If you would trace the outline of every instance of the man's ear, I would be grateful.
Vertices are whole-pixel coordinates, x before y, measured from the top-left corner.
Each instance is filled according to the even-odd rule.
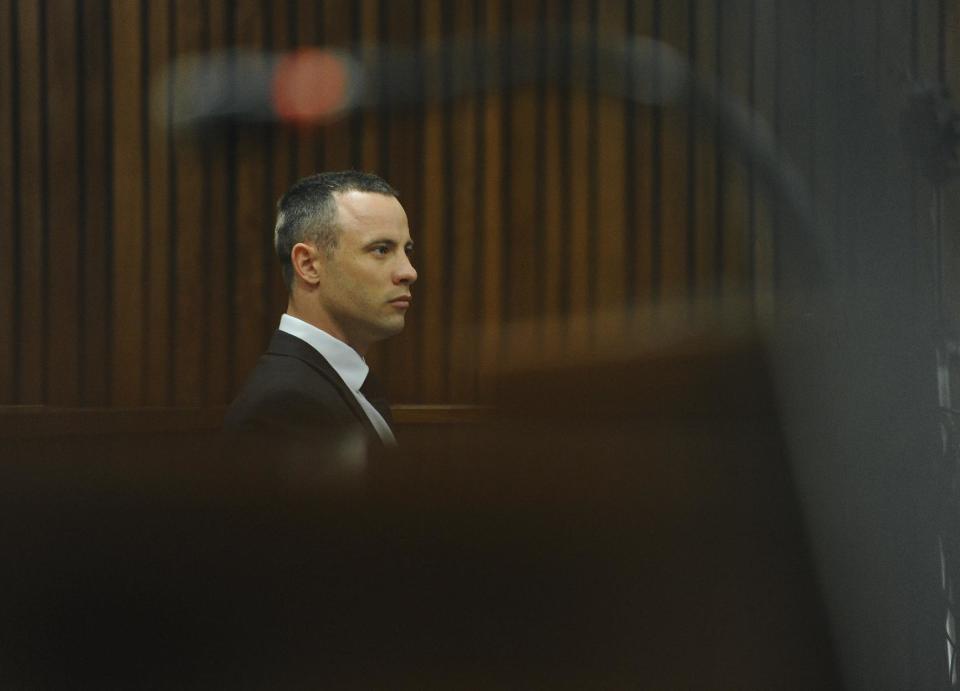
[[[294,272],[304,282],[311,285],[315,285],[320,282],[321,274],[320,264],[322,260],[320,251],[314,246],[303,243],[296,243],[291,251],[291,261]]]

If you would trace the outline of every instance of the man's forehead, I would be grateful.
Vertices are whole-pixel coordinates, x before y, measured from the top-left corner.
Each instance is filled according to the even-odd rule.
[[[349,190],[332,193],[339,209],[357,215],[365,215],[398,208],[402,210],[400,203],[393,195],[376,192],[369,192],[357,190]]]
[[[353,190],[344,192],[334,192],[334,198],[337,202],[337,222],[342,228],[357,223],[363,225],[367,223],[375,223],[380,226],[385,223],[406,228],[407,222],[405,211],[399,201],[392,195]]]

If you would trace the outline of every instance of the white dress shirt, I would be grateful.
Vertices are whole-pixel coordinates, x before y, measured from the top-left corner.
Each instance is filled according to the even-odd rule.
[[[396,440],[388,424],[376,409],[360,391],[370,369],[365,361],[353,348],[322,330],[304,321],[284,313],[280,319],[279,330],[301,339],[316,349],[332,367],[348,387],[367,416],[383,442],[387,445],[396,446]]]

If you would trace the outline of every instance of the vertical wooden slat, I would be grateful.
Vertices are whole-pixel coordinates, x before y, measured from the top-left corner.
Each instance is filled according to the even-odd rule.
[[[205,200],[205,211],[202,231],[206,240],[203,264],[205,268],[205,289],[207,296],[207,308],[205,312],[206,343],[204,362],[206,389],[204,401],[208,404],[221,404],[228,401],[230,376],[227,354],[230,347],[229,322],[228,314],[231,299],[227,284],[227,252],[229,227],[227,209],[228,201],[227,138],[223,132],[216,132],[207,142],[205,166],[207,170],[209,198]],[[207,41],[210,52],[219,52],[226,48],[229,38],[228,15],[226,5],[229,0],[209,0],[209,33]]]
[[[693,237],[695,252],[695,263],[693,281],[695,293],[702,301],[715,293],[717,284],[716,267],[714,260],[717,240],[717,156],[716,122],[702,113],[696,120],[691,144],[694,148],[692,178],[694,197],[690,200],[694,222]],[[706,83],[713,83],[717,76],[717,13],[722,10],[718,7],[717,0],[696,0],[693,20],[695,24],[695,42],[691,48],[695,55],[695,69],[698,77]]]
[[[748,176],[738,153],[727,147],[722,154],[721,191],[723,211],[720,219],[722,251],[720,257],[722,272],[721,280],[724,294],[733,295],[740,294],[746,289],[750,279],[748,236],[750,231],[749,222]],[[750,0],[732,0],[723,3],[723,10],[720,14],[721,34],[721,73],[722,85],[729,95],[745,104],[749,104],[750,51],[749,34]]]
[[[18,400],[15,384],[15,372],[19,363],[15,363],[14,330],[15,301],[18,297],[14,291],[15,253],[14,234],[16,191],[14,172],[15,131],[14,126],[14,48],[13,4],[0,8],[0,172],[0,230],[0,405],[13,404]]]
[[[281,316],[286,309],[288,292],[283,282],[273,244],[272,231],[277,201],[294,182],[292,178],[299,154],[295,127],[288,124],[279,126],[265,136],[268,142],[267,154],[268,158],[267,177],[262,199],[264,223],[261,229],[262,245],[262,254],[264,258],[265,320],[264,328],[268,333],[275,329]],[[271,13],[269,45],[272,52],[283,53],[291,49],[295,38],[290,31],[291,13],[296,9],[291,1],[286,0],[282,2],[268,3]]]
[[[481,171],[483,192],[482,261],[483,270],[482,299],[481,305],[482,317],[481,349],[479,359],[480,369],[481,398],[488,400],[492,395],[492,376],[496,371],[496,366],[501,347],[501,292],[502,269],[499,259],[502,251],[501,228],[501,211],[502,203],[500,182],[503,162],[501,117],[500,112],[502,100],[498,92],[491,90],[484,98],[484,110],[482,123],[484,144],[483,151],[485,165]],[[499,36],[501,4],[500,0],[492,0],[484,6],[484,36],[489,39]],[[486,68],[492,72],[486,76],[494,85],[499,83],[494,75],[499,73],[501,66],[499,60],[493,60]]]
[[[141,403],[143,362],[142,357],[143,312],[141,299],[143,284],[141,233],[142,211],[142,140],[139,116],[131,116],[140,112],[140,89],[146,87],[141,81],[139,36],[130,28],[139,26],[140,5],[120,0],[111,0],[113,128],[112,134],[113,204],[113,279],[112,348],[113,360],[111,364],[112,383],[111,402],[118,405],[135,405]]]
[[[657,305],[662,297],[662,246],[663,242],[662,193],[663,120],[664,120],[663,106],[659,101],[658,87],[659,77],[651,74],[649,88],[652,95],[650,114],[650,136],[651,190],[650,204],[647,211],[650,230],[650,293],[652,302]],[[651,4],[651,19],[650,36],[656,41],[660,41],[662,33],[663,0],[654,0]]]
[[[82,56],[80,68],[80,91],[82,98],[81,121],[78,126],[84,168],[79,180],[80,219],[83,230],[80,261],[81,285],[81,404],[97,406],[107,405],[109,396],[109,345],[108,322],[110,272],[108,266],[109,173],[112,159],[110,152],[111,143],[107,127],[109,102],[106,80],[109,58],[109,42],[105,40],[108,24],[108,6],[105,0],[93,0],[82,3],[80,17],[82,44]]]
[[[73,407],[79,403],[79,379],[78,344],[80,327],[77,217],[79,208],[78,197],[78,169],[76,128],[77,106],[76,55],[76,14],[71,0],[58,0],[49,4],[45,13],[48,83],[47,114],[49,125],[47,130],[49,231],[47,244],[50,336],[48,350],[49,388],[48,403]]]
[[[204,283],[207,267],[203,265],[202,235],[207,232],[204,222],[204,178],[203,155],[204,140],[197,136],[180,136],[175,139],[171,164],[175,171],[173,222],[170,239],[175,269],[173,273],[174,315],[171,334],[174,354],[171,373],[174,381],[174,404],[182,406],[199,405],[204,387],[203,350],[204,324]],[[173,9],[175,20],[173,41],[177,56],[199,53],[203,48],[202,19],[193,0],[177,0]],[[174,108],[182,94],[173,94]]]
[[[442,212],[443,243],[442,260],[445,290],[440,293],[442,297],[441,322],[443,327],[440,351],[442,355],[439,366],[442,370],[442,400],[449,401],[451,385],[451,342],[455,327],[453,310],[454,296],[460,288],[459,277],[455,271],[454,263],[457,244],[454,198],[455,180],[455,138],[454,105],[449,95],[452,88],[456,67],[447,60],[441,66],[442,124],[441,128],[442,152],[441,170],[447,186]],[[440,41],[448,40],[454,32],[452,3],[441,3]]]
[[[660,177],[661,239],[661,277],[660,298],[670,301],[686,297],[691,286],[693,263],[689,253],[695,249],[691,244],[688,205],[689,147],[689,112],[681,107],[666,106],[662,110]],[[663,2],[661,6],[661,39],[683,55],[689,52],[689,25],[688,6],[686,2]]]
[[[349,158],[349,167],[353,169],[361,169],[363,165],[363,138],[364,112],[360,110],[354,110],[346,115],[346,126],[348,134]],[[362,58],[368,53],[363,38],[363,29],[362,0],[359,2],[355,0],[348,4],[347,25],[349,41],[357,55]]]
[[[278,315],[274,317],[274,291],[271,279],[277,265],[272,259],[272,243],[267,228],[274,218],[275,189],[281,184],[277,179],[284,175],[278,171],[278,159],[281,169],[286,158],[283,142],[286,136],[285,124],[281,122],[265,128],[258,135],[262,155],[260,185],[245,191],[259,201],[260,215],[266,221],[258,232],[257,256],[261,266],[262,283],[260,299],[262,308],[260,313],[262,320],[260,327],[265,339],[276,327]],[[278,2],[261,1],[259,11],[263,25],[260,30],[262,40],[258,47],[267,55],[282,53],[286,6],[284,1]]]
[[[540,258],[536,245],[537,235],[542,232],[543,219],[535,216],[536,189],[535,178],[539,169],[536,159],[536,143],[543,133],[536,125],[536,91],[529,86],[507,90],[509,104],[504,113],[504,164],[501,178],[503,209],[503,272],[502,314],[505,324],[519,321],[527,326],[535,312],[537,282]],[[503,30],[521,39],[528,26],[534,26],[536,3],[512,3],[508,22],[502,24]],[[515,327],[508,333],[524,342],[532,345],[533,332],[521,332]],[[508,74],[519,58],[514,55],[504,55],[508,68],[503,74]]]
[[[351,158],[352,140],[349,118],[343,118],[325,125],[323,129],[324,169],[329,171],[349,169],[352,164]],[[325,37],[325,45],[334,48],[352,48],[351,25],[351,3],[346,0],[326,0],[323,4],[323,22]]]
[[[268,189],[267,207],[272,209],[280,195],[294,182],[293,176],[297,170],[300,147],[298,143],[298,128],[284,123],[278,130],[273,153],[273,164],[275,171]],[[294,51],[298,44],[297,27],[299,6],[297,0],[283,0],[279,2],[267,3],[271,11],[269,50],[275,53],[286,53]]]
[[[590,0],[586,5],[586,13],[584,58],[586,62],[584,86],[588,100],[587,111],[587,129],[589,133],[587,144],[587,157],[588,173],[585,177],[587,212],[587,232],[586,253],[582,258],[586,265],[586,288],[587,318],[585,322],[588,337],[592,339],[596,337],[596,320],[598,269],[598,236],[600,183],[599,182],[599,143],[601,136],[598,125],[599,102],[602,96],[601,69],[599,62],[602,41],[598,25],[599,7],[599,0]]]
[[[142,383],[141,404],[148,405],[149,387],[148,365],[150,350],[150,334],[149,311],[151,283],[150,264],[151,235],[150,220],[150,199],[151,195],[150,174],[150,134],[153,127],[151,70],[149,9],[145,0],[141,0],[140,22],[137,28],[140,56],[138,64],[143,85],[138,94],[140,105],[138,109],[137,117],[142,139],[142,174],[140,178],[141,192],[140,250],[143,276],[142,280],[143,288],[140,294],[143,330],[141,334],[142,352],[141,359]]]
[[[236,172],[236,199],[229,201],[236,207],[236,287],[233,297],[232,309],[234,313],[236,334],[235,382],[240,385],[265,347],[268,335],[265,331],[264,276],[263,238],[271,226],[272,209],[263,209],[263,197],[266,163],[263,140],[250,129],[241,129],[238,134]],[[243,0],[236,5],[237,46],[250,49],[261,49],[264,43],[262,5],[254,0]]]
[[[537,152],[537,158],[542,161],[541,199],[538,206],[542,215],[542,241],[536,256],[542,264],[541,297],[542,316],[551,324],[559,324],[563,311],[563,292],[566,279],[563,269],[564,243],[563,231],[565,222],[563,192],[564,180],[569,180],[568,159],[562,128],[564,112],[561,78],[559,74],[552,74],[553,79],[544,86],[542,97],[542,150]],[[563,28],[561,24],[562,18],[558,3],[541,0],[545,18],[544,37],[548,53],[545,57],[547,65],[559,64]],[[555,357],[560,351],[561,344],[559,334],[555,331],[544,334],[542,347],[546,356]]]
[[[379,135],[380,113],[375,111],[361,115],[362,125],[360,130],[362,134],[362,140],[360,146],[362,152],[361,163],[362,169],[376,173],[380,168],[380,144]],[[376,61],[380,42],[379,31],[379,10],[380,0],[360,0],[360,16],[361,40],[364,47],[364,53],[371,62]]]
[[[315,45],[326,48],[331,48],[327,27],[325,8],[329,0],[317,0],[313,2],[302,0],[312,7],[313,17],[311,23],[314,37]],[[325,141],[321,131],[317,131],[312,150],[313,160],[313,172],[319,172],[325,168]],[[310,13],[304,12],[304,23]],[[330,124],[326,123],[325,128]]]
[[[598,139],[598,167],[596,171],[598,189],[597,208],[597,284],[596,307],[620,314],[625,303],[625,266],[623,260],[625,249],[625,200],[624,196],[625,154],[623,145],[625,104],[622,98],[605,95],[599,99],[597,117]],[[612,3],[600,3],[597,21],[600,47],[621,44],[625,39],[625,12],[623,6]],[[604,79],[617,86],[617,94],[625,90],[621,86],[626,78],[625,66],[611,67]]]
[[[238,162],[240,154],[240,142],[239,129],[236,123],[230,123],[222,129],[225,139],[224,146],[226,162],[225,203],[223,208],[226,230],[226,240],[224,256],[226,279],[225,287],[227,296],[226,325],[228,344],[225,354],[228,390],[227,398],[232,398],[241,381],[240,376],[246,376],[246,370],[238,365],[241,350],[238,346],[239,323],[236,296],[237,290],[240,280],[239,271],[240,263],[238,258],[240,243],[238,232],[238,208],[237,201],[239,194]],[[227,1],[225,5],[225,38],[231,50],[239,49],[237,39],[239,32],[239,22],[237,3]]]
[[[16,345],[18,356],[19,403],[27,404],[43,403],[42,381],[44,364],[41,359],[44,352],[42,304],[44,297],[42,240],[44,205],[42,197],[43,171],[41,92],[41,33],[39,6],[32,2],[18,3],[17,46],[17,67],[19,90],[19,109],[16,129],[19,133],[17,179],[19,186],[18,268],[19,280],[19,337]]]
[[[574,46],[571,68],[571,84],[569,130],[565,133],[570,143],[570,167],[572,178],[569,191],[570,197],[569,279],[570,283],[569,299],[571,320],[568,335],[570,345],[576,347],[585,343],[589,337],[587,316],[590,310],[589,279],[590,205],[588,180],[595,173],[590,167],[590,141],[597,133],[590,130],[590,106],[591,96],[587,92],[589,84],[588,56],[584,54],[586,47],[585,38],[581,35]],[[573,27],[589,27],[590,13],[590,0],[572,0],[571,16]]]
[[[412,238],[417,248],[413,257],[413,265],[422,270],[423,246],[421,201],[423,197],[421,129],[423,121],[414,107],[401,110],[389,110],[384,115],[388,150],[381,168],[384,178],[400,192],[400,200],[407,214]],[[407,316],[404,332],[378,347],[384,354],[385,367],[379,372],[393,402],[417,401],[420,386],[418,360],[420,354],[422,309],[421,297],[426,287],[422,276],[413,287],[414,303]],[[410,47],[416,45],[419,38],[418,14],[419,0],[385,2],[386,17],[382,18],[387,29],[386,42],[391,45]]]
[[[538,338],[545,356],[556,357],[561,351],[561,334],[559,330],[564,311],[563,294],[565,280],[563,275],[564,235],[563,191],[565,182],[570,179],[564,142],[563,84],[559,69],[554,67],[544,75],[545,81],[541,88],[538,145],[536,156],[540,166],[540,180],[538,192],[539,222],[543,224],[535,252],[541,256],[541,270],[538,278],[539,314],[551,328]],[[543,57],[545,67],[559,65],[562,47],[561,9],[556,2],[540,0],[540,22],[543,27],[542,42],[547,52]]]
[[[323,45],[318,32],[322,15],[322,3],[311,0],[299,0],[296,4],[295,31],[295,45],[299,48],[308,48],[319,47]],[[313,173],[317,172],[318,163],[316,159],[316,154],[321,138],[321,128],[309,126],[301,128],[297,133],[298,149],[296,160],[296,173],[295,178],[299,179]]]
[[[147,277],[146,333],[147,337],[144,373],[145,382],[144,401],[149,405],[171,404],[173,348],[170,330],[169,280],[170,276],[169,265],[171,221],[169,212],[171,190],[169,184],[173,133],[162,123],[154,122],[146,133],[147,179],[149,183],[146,189],[148,258],[145,270]],[[160,78],[161,70],[167,66],[172,52],[169,14],[172,10],[168,0],[159,0],[148,3],[148,24],[151,30],[145,39],[148,43],[149,74],[152,81]],[[172,94],[164,93],[153,106],[155,111],[166,113],[172,109]]]
[[[443,169],[442,106],[431,105],[426,109],[424,125],[424,146],[421,230],[421,250],[419,254],[421,287],[419,301],[423,361],[430,364],[420,373],[422,384],[422,394],[426,400],[440,400],[443,395],[442,344],[444,330],[443,319],[444,281],[444,207],[448,190]],[[425,0],[423,4],[423,40],[425,44],[438,41],[441,35],[441,4],[439,0]],[[442,87],[440,65],[429,65],[424,76],[428,98],[438,96]]]
[[[654,203],[654,177],[656,173],[653,166],[654,137],[653,120],[653,109],[647,104],[638,103],[632,108],[633,122],[632,150],[626,154],[632,158],[633,179],[629,193],[632,198],[630,210],[633,225],[629,230],[632,236],[631,266],[628,275],[631,304],[641,306],[650,305],[654,295],[654,273],[652,211]],[[652,38],[654,26],[654,3],[649,0],[633,0],[633,36]],[[649,84],[638,83],[637,90],[649,89]],[[634,75],[634,79],[641,79],[640,75]]]
[[[476,131],[476,98],[471,95],[458,100],[451,108],[448,130],[456,129],[455,139],[447,142],[452,148],[453,168],[449,218],[450,222],[446,230],[453,244],[453,262],[448,299],[449,303],[448,324],[452,331],[449,345],[450,371],[448,399],[454,403],[468,403],[475,400],[476,340],[471,332],[477,316],[472,293],[477,289],[473,238],[478,231],[477,220],[477,205],[475,177],[481,173],[477,170]],[[470,0],[458,0],[453,7],[455,36],[465,39],[473,33],[474,3]]]

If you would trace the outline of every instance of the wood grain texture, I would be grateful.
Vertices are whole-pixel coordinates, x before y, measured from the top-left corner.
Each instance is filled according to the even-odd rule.
[[[496,367],[501,350],[502,236],[502,187],[501,183],[503,160],[502,145],[503,141],[502,120],[500,111],[502,99],[498,92],[492,91],[483,98],[484,109],[483,116],[484,164],[481,168],[483,197],[483,218],[481,255],[484,274],[481,286],[481,308],[479,373],[480,381],[479,399],[488,401],[492,393],[490,375],[496,372]],[[481,24],[483,38],[491,38],[499,36],[501,22],[501,0],[494,0],[486,4]],[[501,60],[493,60],[486,67],[490,73],[486,76],[495,84],[500,83],[496,76],[502,68]]]
[[[143,141],[140,116],[141,110],[140,89],[144,88],[140,66],[141,56],[139,38],[130,28],[140,26],[140,5],[122,0],[112,0],[110,7],[111,29],[112,159],[113,182],[112,207],[112,283],[113,309],[111,313],[112,337],[111,400],[114,404],[130,406],[141,403],[143,390],[144,321],[141,297],[143,286],[142,236],[140,231],[142,220],[143,188],[140,181],[143,171]]]
[[[696,295],[703,297],[714,296],[718,291],[720,274],[715,259],[718,244],[717,229],[718,187],[716,117],[703,115],[697,118],[691,142],[693,149],[690,175],[693,194],[690,204],[692,217],[692,241],[694,249],[694,265],[691,279]],[[696,74],[707,83],[714,83],[718,76],[718,6],[716,0],[697,0],[694,6],[693,27],[694,38],[691,46]]]
[[[690,144],[689,115],[686,109],[670,106],[661,109],[661,135],[659,168],[656,172],[660,179],[660,232],[661,238],[659,263],[661,267],[660,295],[667,300],[679,300],[690,296],[693,271],[691,230],[689,208],[689,174]],[[683,55],[689,53],[689,15],[687,2],[667,2],[662,4],[660,20],[661,39]]]
[[[145,154],[147,161],[145,179],[149,181],[144,190],[147,213],[145,230],[147,250],[147,261],[145,267],[145,299],[146,345],[144,375],[145,382],[144,401],[147,405],[171,404],[174,385],[172,336],[171,329],[173,309],[170,300],[170,258],[172,250],[171,183],[173,176],[174,135],[167,125],[167,116],[172,105],[168,79],[162,82],[161,100],[154,104],[153,124],[146,133]],[[159,0],[148,4],[148,24],[152,28],[145,40],[148,63],[148,74],[152,80],[159,80],[164,67],[175,52],[171,39],[173,3],[167,0]]]
[[[545,76],[542,83],[538,82],[538,93],[541,100],[538,128],[542,129],[536,154],[541,180],[537,190],[536,213],[542,220],[536,251],[540,269],[538,312],[548,320],[558,321],[567,310],[565,291],[567,284],[565,260],[567,253],[566,243],[569,232],[568,217],[565,210],[570,181],[569,144],[565,129],[569,113],[566,109],[565,88],[560,79],[549,80]],[[561,8],[555,3],[542,1],[540,11],[546,28],[542,36],[545,45],[543,59],[546,65],[559,64],[562,58]],[[548,333],[539,336],[545,356],[554,356],[562,347],[561,338]]]
[[[411,235],[416,247],[412,260],[415,267],[421,274],[413,288],[414,304],[407,317],[405,331],[400,335],[374,348],[381,357],[379,372],[392,400],[422,400],[419,393],[419,367],[423,357],[420,348],[421,299],[426,283],[422,275],[425,246],[424,242],[422,209],[424,201],[423,156],[423,118],[419,108],[390,109],[381,122],[384,152],[379,172],[400,194],[400,200],[407,214]],[[386,28],[386,40],[391,46],[415,46],[419,40],[422,21],[421,4],[416,0],[385,3],[381,19]]]
[[[77,226],[79,211],[78,190],[79,186],[78,143],[75,126],[78,106],[78,82],[75,70],[77,59],[77,30],[73,0],[58,0],[47,4],[45,16],[47,88],[45,145],[48,160],[45,182],[48,224],[44,249],[47,272],[47,333],[54,336],[48,339],[44,359],[49,369],[45,400],[55,405],[77,405],[79,401],[79,362],[77,344],[80,332],[80,313],[77,287],[79,276],[79,248]]]
[[[537,285],[542,262],[537,245],[537,237],[542,231],[543,218],[536,213],[536,190],[541,169],[536,159],[537,143],[545,134],[537,122],[537,102],[535,86],[528,82],[506,91],[503,115],[503,139],[504,155],[500,181],[501,193],[502,242],[500,260],[502,267],[501,315],[504,321],[528,324],[537,307]],[[521,40],[528,32],[528,27],[537,23],[537,3],[504,4],[501,28],[503,35]],[[514,64],[524,59],[514,51],[508,51],[502,56],[506,64],[505,77],[512,72]],[[525,343],[535,344],[536,333],[522,328],[510,334]]]
[[[170,286],[174,318],[170,324],[170,335],[173,346],[172,380],[173,384],[173,404],[186,405],[202,399],[204,372],[202,357],[205,319],[204,281],[207,267],[204,263],[203,238],[205,233],[204,210],[208,200],[203,161],[205,142],[193,137],[175,137],[170,162],[173,173],[172,200],[171,257]],[[175,0],[172,9],[173,15],[174,55],[194,55],[204,49],[204,20],[197,16],[196,3],[191,0]],[[176,110],[181,94],[173,94],[173,103]]]
[[[446,167],[451,186],[445,222],[448,240],[449,276],[445,320],[448,329],[447,350],[449,375],[447,399],[456,403],[466,403],[476,400],[476,381],[477,343],[471,328],[479,317],[475,295],[479,279],[475,239],[478,235],[479,201],[477,197],[478,157],[478,97],[469,96],[450,104],[445,123],[445,143],[450,149]],[[450,20],[450,33],[465,38],[474,36],[475,4],[474,0],[461,0],[453,4]],[[477,77],[475,71],[467,77],[475,85]]]
[[[866,168],[878,171],[877,208],[897,213],[907,193],[913,241],[927,248],[910,272],[940,295],[943,315],[960,299],[952,234],[944,231],[957,213],[952,201],[915,174],[905,194],[896,170],[907,163],[888,136],[874,152],[837,113],[882,97],[883,127],[895,133],[899,107],[890,84],[907,87],[902,75],[957,82],[956,3],[928,0],[879,6],[872,0],[855,0],[847,9],[828,3],[696,0],[560,1],[402,0],[154,1],[56,0],[50,3],[12,2],[0,14],[0,371],[0,402],[92,405],[207,405],[227,402],[260,354],[286,302],[271,244],[276,200],[300,175],[359,166],[379,173],[399,189],[417,247],[414,262],[420,273],[405,332],[369,354],[395,401],[469,403],[487,398],[503,352],[519,344],[555,354],[599,338],[598,313],[645,314],[668,300],[747,292],[762,316],[776,312],[771,290],[791,253],[788,234],[753,168],[717,137],[715,123],[678,108],[625,100],[599,89],[640,76],[598,59],[629,36],[658,36],[690,57],[699,78],[719,77],[723,87],[775,127],[781,147],[813,184],[819,217],[843,249],[845,281],[855,286],[872,221],[860,212],[863,198],[842,194]],[[226,123],[201,132],[175,133],[165,126],[162,69],[179,54],[236,48],[278,51],[311,44],[349,49],[375,65],[380,45],[413,48],[447,37],[487,40],[528,33],[541,49],[528,67],[533,79],[506,88],[519,66],[511,54],[478,48],[479,62],[455,74],[453,65],[432,64],[410,86],[431,100],[409,106],[385,104],[315,127]],[[474,80],[487,88],[446,99],[450,84]],[[854,68],[835,70],[842,56]]]
[[[295,10],[291,19],[294,44],[299,48],[314,48],[323,45],[322,28],[323,1],[299,0],[294,5]],[[323,165],[321,160],[322,132],[316,128],[303,127],[298,132],[298,146],[295,178],[299,179],[315,172]]]
[[[233,230],[235,241],[236,281],[232,306],[235,328],[233,342],[236,348],[234,381],[240,385],[265,347],[268,339],[266,330],[267,308],[264,300],[267,277],[265,273],[264,238],[273,224],[274,208],[264,208],[265,177],[267,166],[264,138],[255,130],[245,129],[239,132],[236,145],[236,184],[235,197],[228,202],[236,208],[236,226]],[[253,0],[244,0],[236,5],[236,44],[249,49],[263,48],[264,43],[264,18],[261,11],[264,5]]]
[[[17,350],[18,401],[27,404],[41,402],[44,396],[45,344],[43,304],[45,299],[43,237],[46,211],[42,195],[44,180],[42,65],[46,55],[42,52],[40,7],[37,3],[17,3],[16,67],[19,87],[16,130],[19,135],[17,152],[18,214],[16,231],[18,254],[16,258],[20,296]]]
[[[232,230],[228,223],[228,196],[230,172],[228,166],[230,142],[224,132],[217,132],[205,142],[206,197],[202,224],[203,244],[204,290],[206,307],[204,320],[205,334],[203,365],[206,385],[203,402],[207,405],[216,404],[229,399],[232,394],[232,383],[228,355],[232,340],[229,314],[231,298],[228,282],[228,249]],[[231,42],[227,6],[229,0],[209,0],[209,14],[208,33],[205,39],[210,51],[224,50]]]
[[[264,333],[269,334],[276,328],[282,313],[286,310],[288,293],[284,285],[275,254],[272,231],[274,226],[276,204],[285,191],[294,183],[300,149],[296,125],[288,123],[264,132],[266,164],[264,187],[260,192],[264,213],[260,231],[264,279]],[[273,52],[282,52],[290,50],[296,46],[296,38],[292,23],[297,21],[295,3],[287,1],[269,4],[269,33],[266,38],[266,47]]]
[[[80,87],[83,102],[79,112],[78,138],[82,148],[83,173],[79,178],[80,225],[83,230],[79,254],[81,278],[78,286],[82,301],[82,336],[79,344],[81,367],[80,402],[84,405],[107,405],[109,400],[109,385],[111,376],[110,349],[111,272],[108,263],[111,251],[109,236],[111,214],[112,148],[108,127],[111,120],[110,92],[106,78],[111,58],[109,51],[109,7],[106,0],[93,0],[82,4],[79,19],[82,41]]]
[[[631,231],[626,226],[624,197],[627,153],[623,145],[626,124],[624,117],[626,109],[624,99],[602,96],[597,103],[597,128],[601,135],[597,140],[596,196],[596,223],[595,294],[594,303],[597,309],[605,311],[622,311],[626,303],[624,254],[626,250],[626,234]],[[598,48],[624,43],[626,36],[626,8],[622,5],[611,3],[600,3],[597,9],[596,28]],[[626,92],[627,71],[625,64],[605,71],[615,92]]]
[[[420,282],[428,289],[419,291],[418,304],[418,345],[423,357],[423,366],[419,373],[421,395],[427,400],[437,400],[443,396],[445,375],[442,364],[445,356],[444,345],[444,306],[448,292],[444,256],[445,232],[444,225],[448,190],[448,182],[444,177],[443,107],[430,107],[424,115],[423,154],[423,186],[421,190],[421,209],[418,256]],[[422,5],[423,19],[422,40],[428,45],[439,40],[442,34],[441,0],[426,0]],[[440,65],[433,64],[424,70],[424,87],[428,98],[440,99],[443,92],[443,75]]]
[[[7,175],[0,175],[0,404],[11,404],[19,399],[15,379],[18,365],[14,338],[18,338],[15,318],[19,296],[15,280],[16,263],[15,226],[16,215],[14,209],[19,193],[14,173],[16,140],[14,96],[15,35],[13,5],[0,10],[0,75],[0,171],[8,171]]]
[[[569,312],[574,317],[590,315],[590,229],[592,224],[590,194],[595,160],[592,156],[598,134],[591,117],[593,94],[588,93],[587,86],[590,80],[589,61],[581,46],[570,46],[570,63],[571,85],[569,93],[569,121],[566,136],[569,142],[571,181],[568,188],[570,227],[568,238],[569,264],[567,268],[567,278],[569,282]],[[570,21],[574,27],[589,27],[591,3],[586,0],[571,0]],[[589,322],[575,317],[567,334],[570,343],[575,347],[589,341]]]
[[[348,0],[325,0],[322,9],[322,41],[324,45],[334,48],[351,48],[355,42],[352,32],[351,21],[353,3]],[[324,154],[322,168],[326,170],[344,170],[352,167],[351,152],[351,136],[350,121],[346,116],[325,125],[322,135],[323,149]]]
[[[631,109],[632,136],[626,158],[632,172],[630,186],[625,195],[628,199],[627,209],[628,223],[632,219],[630,263],[628,272],[631,310],[651,304],[659,289],[659,257],[654,258],[655,238],[659,232],[659,211],[654,208],[655,178],[658,172],[654,166],[657,135],[654,128],[655,108],[647,103],[639,102]],[[642,37],[649,37],[654,35],[654,3],[637,0],[632,5],[632,35]],[[631,75],[633,79],[642,80],[642,75]],[[645,88],[645,84],[640,83],[637,88]]]

